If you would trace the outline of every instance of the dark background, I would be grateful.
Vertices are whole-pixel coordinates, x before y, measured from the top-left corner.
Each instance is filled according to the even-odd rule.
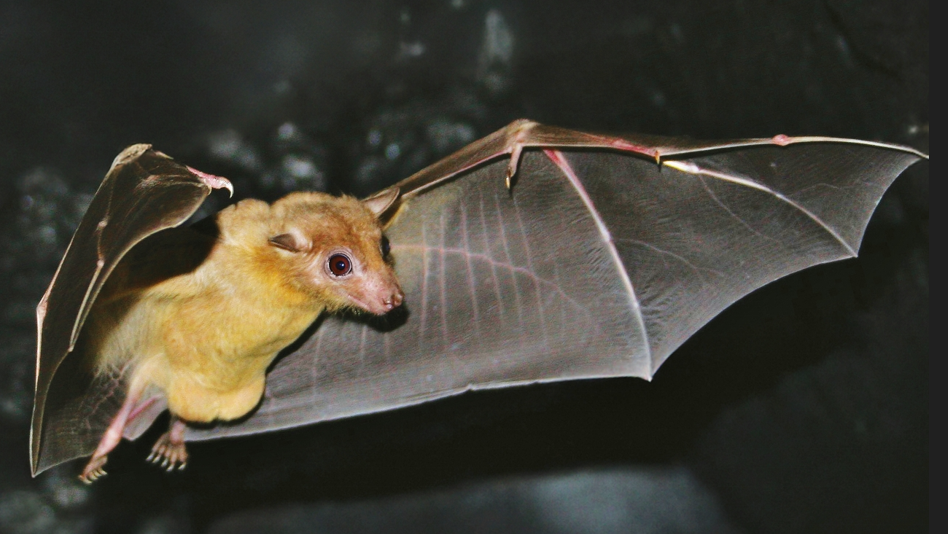
[[[199,169],[233,178],[239,196],[274,198],[294,188],[369,193],[520,117],[576,128],[716,138],[804,134],[855,137],[929,148],[929,21],[926,1],[672,2],[610,2],[445,0],[426,2],[195,2],[177,1],[72,3],[0,0],[0,521],[1,532],[759,532],[916,532],[928,528],[928,279],[928,163],[914,166],[888,191],[869,226],[859,259],[815,268],[773,284],[736,304],[685,344],[649,383],[633,379],[597,380],[476,393],[408,409],[256,437],[192,444],[189,469],[169,476],[142,461],[157,434],[121,446],[109,459],[109,476],[89,488],[77,483],[78,461],[30,479],[27,449],[35,347],[34,309],[90,196],[117,152],[131,143],[146,142]]]

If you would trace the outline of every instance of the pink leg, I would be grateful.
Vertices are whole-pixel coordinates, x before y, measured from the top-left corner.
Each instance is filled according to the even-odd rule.
[[[125,426],[137,405],[143,391],[139,388],[134,391],[130,390],[118,413],[114,418],[105,432],[90,460],[79,477],[82,482],[89,484],[107,473],[102,468],[107,461],[107,454],[115,448],[122,438]]]
[[[162,435],[153,447],[152,451],[147,460],[157,464],[161,460],[161,467],[170,472],[176,468],[180,470],[186,468],[188,455],[186,449],[184,441],[184,432],[186,428],[185,422],[173,414],[169,431]]]

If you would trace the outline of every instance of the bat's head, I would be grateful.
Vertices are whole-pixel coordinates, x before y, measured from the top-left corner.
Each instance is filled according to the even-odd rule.
[[[383,234],[380,217],[397,195],[397,189],[392,195],[360,201],[352,197],[336,197],[321,193],[292,193],[271,205],[270,247],[282,265],[281,270],[297,288],[312,295],[316,302],[330,311],[352,308],[378,315],[384,314],[401,305],[403,295],[389,257],[388,243]]]

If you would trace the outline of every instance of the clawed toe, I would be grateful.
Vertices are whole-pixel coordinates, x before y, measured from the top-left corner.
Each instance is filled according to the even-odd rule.
[[[176,470],[183,470],[187,463],[187,454],[185,446],[183,442],[175,442],[166,434],[160,438],[153,448],[146,460],[170,472]]]
[[[166,458],[166,451],[164,446],[160,446],[156,445],[146,459],[146,461],[157,464]]]
[[[107,474],[103,467],[106,462],[106,457],[92,459],[79,477],[79,480],[85,484],[90,484],[103,476]]]

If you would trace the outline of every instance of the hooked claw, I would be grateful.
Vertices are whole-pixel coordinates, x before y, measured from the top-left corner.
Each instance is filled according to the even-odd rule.
[[[176,470],[182,470],[186,467],[188,455],[183,441],[178,441],[172,438],[170,431],[161,437],[155,444],[146,460],[147,461],[157,465],[169,472]]]

